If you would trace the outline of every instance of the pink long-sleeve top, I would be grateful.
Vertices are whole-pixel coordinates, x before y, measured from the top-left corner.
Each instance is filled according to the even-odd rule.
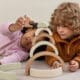
[[[27,49],[22,48],[20,45],[20,40],[22,35],[21,31],[11,32],[10,32],[8,28],[10,24],[11,23],[7,23],[0,25],[0,46],[1,44],[0,49],[0,55],[4,57],[0,60],[0,62],[3,64],[15,62],[23,61],[24,60],[28,57],[29,53],[28,53]]]

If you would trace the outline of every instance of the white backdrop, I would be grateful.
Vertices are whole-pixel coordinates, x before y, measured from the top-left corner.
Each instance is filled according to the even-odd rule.
[[[66,2],[70,1],[69,2],[73,1],[71,2],[76,2],[80,3],[80,0],[0,0],[0,23],[11,21],[15,21],[17,17],[18,18],[20,16],[22,16],[26,14],[26,15],[30,16],[33,20],[38,21],[49,21],[50,17],[51,14],[56,7],[57,6],[61,3],[66,1]]]

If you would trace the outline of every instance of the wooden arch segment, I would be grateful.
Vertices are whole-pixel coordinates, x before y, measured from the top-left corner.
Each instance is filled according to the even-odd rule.
[[[40,56],[52,56],[57,58],[60,62],[62,64],[63,67],[64,63],[63,60],[60,57],[53,53],[52,52],[48,52],[48,51],[42,51],[42,52],[39,52],[35,54],[33,57],[30,58],[27,62],[26,64],[26,69],[25,70],[26,75],[36,76],[35,77],[54,77],[54,76],[57,76],[62,74],[62,67],[60,67],[56,69],[46,70],[46,71],[42,70],[41,71],[39,70],[36,71],[39,72],[38,74],[37,73],[35,73],[36,69],[33,70],[33,72],[30,71],[30,67],[32,65],[33,61],[35,61],[35,59],[39,58]],[[40,72],[42,72],[41,74]],[[31,73],[33,73],[32,75]],[[39,75],[38,75],[39,74]]]
[[[32,57],[34,53],[35,50],[39,47],[43,45],[46,45],[52,47],[53,50],[56,55],[58,55],[58,51],[56,47],[56,46],[51,43],[47,41],[41,41],[39,42],[32,47],[30,51],[30,57]],[[45,52],[46,52],[46,51],[45,50]]]
[[[48,28],[38,28],[35,33],[36,36],[38,36],[41,31],[45,31],[48,32],[49,35],[52,35],[52,33],[50,29]]]
[[[35,36],[35,38],[33,40],[32,45],[34,46],[40,38],[45,38],[45,37],[49,39],[49,43],[50,41],[54,46],[55,42],[54,39],[51,37],[53,36],[51,36],[46,33],[43,33],[37,36]]]

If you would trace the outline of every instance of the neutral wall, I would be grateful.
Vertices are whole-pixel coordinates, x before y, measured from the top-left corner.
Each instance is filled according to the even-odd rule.
[[[22,16],[26,14],[26,15],[30,16],[33,20],[38,21],[49,21],[50,17],[51,14],[56,7],[61,3],[66,1],[66,2],[70,1],[69,2],[73,1],[71,2],[76,2],[80,3],[80,0],[0,0],[0,23],[6,22],[9,21],[13,21],[13,23],[16,19],[17,18],[20,16]]]

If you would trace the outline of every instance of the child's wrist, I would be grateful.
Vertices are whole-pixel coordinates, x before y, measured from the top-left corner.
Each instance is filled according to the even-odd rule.
[[[9,29],[10,32],[13,32],[14,28],[13,30],[13,25],[15,24],[10,24],[8,29]]]

